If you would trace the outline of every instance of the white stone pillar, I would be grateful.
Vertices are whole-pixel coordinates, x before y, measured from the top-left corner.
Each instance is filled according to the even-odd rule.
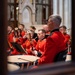
[[[68,26],[68,17],[69,19],[68,15],[68,11],[69,13],[68,9],[69,11],[68,6],[68,0],[64,0],[64,20],[65,18],[64,23],[67,28]]]
[[[69,26],[70,28],[71,16],[70,11],[71,13],[70,3],[69,2],[71,1],[67,0],[64,0],[64,7],[65,5],[64,10],[64,23],[68,30],[69,28],[70,30]],[[69,30],[68,33],[70,33]]]
[[[53,14],[58,14],[58,0],[53,0]]]
[[[33,0],[33,8],[34,12],[32,14],[32,25],[35,25],[35,0]]]
[[[72,18],[71,6],[71,0],[68,0],[69,4],[68,8],[69,6],[69,16],[68,21],[69,25],[68,26],[68,30],[69,34],[71,34],[71,30],[72,22],[71,23],[72,19],[71,16]]]
[[[22,23],[22,15],[21,4],[22,3],[21,0],[19,0],[19,20],[18,18],[19,23]]]
[[[62,21],[61,25],[64,25],[64,0],[59,0],[59,14],[62,18]]]
[[[33,0],[34,9],[35,11],[35,0]]]

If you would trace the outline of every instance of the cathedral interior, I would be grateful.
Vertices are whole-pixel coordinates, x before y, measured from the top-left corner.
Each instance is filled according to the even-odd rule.
[[[64,74],[69,75],[75,75],[75,49],[74,51],[75,47],[75,19],[74,21],[75,17],[75,9],[74,11],[75,4],[75,0],[1,0],[0,7],[1,7],[0,10],[1,10],[0,15],[1,16],[0,19],[1,23],[0,21],[0,35],[1,33],[0,38],[0,51],[1,49],[0,54],[0,71],[1,69],[0,74],[3,75],[66,75]],[[36,65],[32,70],[31,68],[38,63],[37,61],[39,58],[35,56],[36,57],[32,56],[24,56],[24,54],[23,53],[24,58],[20,58],[21,55],[20,55],[16,57],[13,55],[9,56],[14,59],[12,59],[12,60],[6,57],[8,56],[7,53],[7,44],[8,46],[7,42],[10,40],[7,41],[7,27],[9,26],[13,26],[11,27],[16,28],[21,24],[23,24],[27,30],[31,26],[35,26],[36,30],[35,32],[37,33],[39,28],[40,30],[43,26],[48,24],[49,15],[50,16],[54,14],[55,15],[57,14],[61,16],[62,20],[62,22],[60,26],[65,26],[67,27],[67,31],[66,31],[71,37],[70,41],[71,41],[70,45],[70,49],[72,53],[70,54],[66,54],[69,56],[67,57],[66,55],[67,60],[68,59],[70,58],[71,59],[64,62],[53,63],[51,64],[38,66],[38,69]],[[37,59],[36,61],[35,63],[35,59]]]
[[[20,23],[24,24],[27,28],[32,25],[34,25],[38,28],[37,29],[42,26],[42,25],[47,24],[48,17],[53,14],[58,14],[62,17],[62,21],[61,26],[63,25],[67,27],[67,31],[71,36],[71,12],[72,14],[71,9],[71,0],[8,0],[8,19],[9,23],[13,25],[15,27],[17,27],[19,23]]]

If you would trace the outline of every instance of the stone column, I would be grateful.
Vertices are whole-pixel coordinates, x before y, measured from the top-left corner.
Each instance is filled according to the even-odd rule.
[[[72,17],[71,19],[72,15],[71,8],[71,0],[68,0],[69,4],[69,14],[68,23],[69,23],[68,27],[68,31],[71,36],[71,30],[72,26],[71,28],[72,25],[72,21],[71,23],[72,19],[71,21]]]
[[[22,15],[21,4],[21,0],[19,0],[19,18],[18,16],[19,19],[18,20],[20,24],[22,21]]]
[[[71,30],[68,29],[71,29],[71,0],[64,0],[64,23],[68,30],[69,35],[70,33]]]
[[[32,18],[32,25],[35,25],[35,0],[33,0],[33,7]]]
[[[62,18],[62,22],[61,25],[64,25],[64,0],[59,0],[59,13]]]
[[[59,10],[58,4],[58,0],[53,0],[53,14],[58,14],[58,8]]]

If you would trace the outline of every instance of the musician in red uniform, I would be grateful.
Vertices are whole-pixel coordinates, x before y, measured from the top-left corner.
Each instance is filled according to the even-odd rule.
[[[21,34],[23,37],[26,33],[25,29],[24,31],[25,26],[22,24],[21,24],[18,26],[19,30],[20,28],[22,32],[21,33]]]
[[[15,28],[14,33],[13,42],[16,42],[21,45],[23,42],[23,38],[21,34],[22,30],[21,32],[21,29]]]
[[[37,33],[35,33],[36,28],[34,27],[36,26],[30,26],[30,31],[32,32],[31,35],[32,39],[36,39],[34,40],[38,41]]]
[[[23,43],[23,39],[21,34],[21,30],[17,28],[15,28],[14,33],[13,41],[11,42],[17,43],[21,45]],[[13,47],[13,52],[12,50],[11,55],[22,54],[19,52]]]
[[[36,51],[38,51],[37,54],[37,56],[41,56],[44,52],[44,46],[46,42],[46,38],[45,37],[46,33],[44,29],[39,29],[38,32],[38,41],[36,47]]]
[[[62,34],[59,30],[59,28],[61,21],[61,17],[58,15],[51,15],[48,20],[48,25],[51,32],[51,35],[47,37],[46,41],[46,45],[45,46],[43,55],[41,56],[39,60],[35,61],[39,64],[37,65],[48,64],[55,62],[54,61],[55,56],[60,52],[65,50],[65,46],[64,41],[65,39]]]
[[[36,40],[35,40],[31,38],[31,34],[29,33],[26,34],[27,39],[26,39],[25,43],[22,44],[22,46],[26,51],[28,55],[32,55],[33,53],[32,54],[33,50],[33,47],[37,46],[36,45]]]
[[[50,35],[50,31],[48,25],[43,25],[43,27],[44,31],[45,29],[46,35]]]
[[[7,28],[7,34],[8,32],[7,36],[7,40],[10,42],[14,41],[13,40],[14,32],[13,27],[9,25]]]
[[[68,44],[70,44],[70,35],[68,33],[67,35],[66,28],[67,30],[66,26],[60,26],[59,31],[60,29],[60,31],[63,35],[65,39],[65,41],[64,41],[66,45],[67,48]]]
[[[10,25],[8,25],[7,30],[7,37],[8,49],[7,50],[8,56],[12,50],[12,47],[11,42],[13,41],[14,31],[12,26]]]

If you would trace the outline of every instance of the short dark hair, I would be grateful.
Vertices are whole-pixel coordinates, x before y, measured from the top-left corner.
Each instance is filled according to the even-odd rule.
[[[14,28],[12,25],[8,25],[9,28],[10,26],[13,30]]]
[[[41,32],[45,33],[47,32],[43,29],[39,29],[38,31],[43,31]]]
[[[34,29],[35,30],[37,29],[33,26],[30,26],[30,28]]]
[[[59,29],[62,28],[67,29],[67,27],[65,26],[60,26]]]
[[[18,24],[24,27],[23,28],[25,27],[24,24]]]

